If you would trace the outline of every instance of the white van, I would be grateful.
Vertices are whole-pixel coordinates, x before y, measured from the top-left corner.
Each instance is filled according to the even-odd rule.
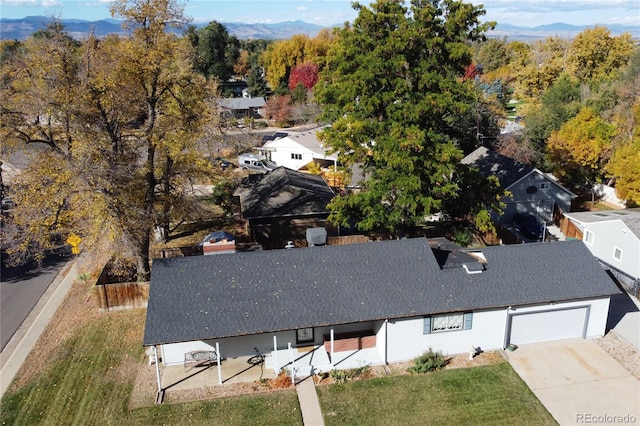
[[[265,156],[254,153],[245,153],[239,155],[238,160],[238,164],[241,168],[260,172],[265,173],[274,169],[278,166],[273,162],[267,159]]]

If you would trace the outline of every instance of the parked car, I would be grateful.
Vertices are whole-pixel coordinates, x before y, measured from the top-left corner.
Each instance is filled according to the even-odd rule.
[[[273,170],[278,167],[275,163],[269,160],[264,156],[252,153],[246,153],[244,154],[240,154],[238,158],[238,165],[244,169],[252,170],[263,173]]]
[[[542,238],[543,230],[544,226],[538,220],[534,215],[527,213],[519,213],[514,216],[513,221],[513,227],[519,231],[528,238],[538,240]]]

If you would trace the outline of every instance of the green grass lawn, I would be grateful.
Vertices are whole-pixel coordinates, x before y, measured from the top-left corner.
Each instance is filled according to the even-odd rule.
[[[371,379],[326,387],[317,387],[319,398],[326,425],[441,425],[498,424],[511,425],[555,425],[555,421],[507,362],[478,367],[438,371],[421,375],[410,375]]]
[[[295,391],[291,390],[179,404],[169,404],[133,409],[128,408],[136,373],[144,357],[141,342],[145,310],[108,313],[78,329],[55,350],[41,359],[48,364],[42,374],[17,390],[5,395],[0,406],[0,425],[159,425],[164,424],[251,425],[302,425],[302,419]],[[399,376],[371,379],[338,385],[317,387],[326,424],[387,425],[438,424],[554,424],[553,419],[506,362],[483,367],[442,371],[420,376]]]

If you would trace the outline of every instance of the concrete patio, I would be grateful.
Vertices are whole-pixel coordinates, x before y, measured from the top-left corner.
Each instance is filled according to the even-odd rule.
[[[215,363],[208,366],[191,368],[186,368],[182,365],[160,366],[161,388],[166,391],[193,389],[202,387],[223,386],[228,384],[258,382],[262,379],[274,379],[276,375],[275,365],[284,370],[290,371],[293,365],[296,382],[312,374],[331,371],[333,368],[330,360],[330,356],[322,345],[305,347],[279,350],[266,355],[263,364],[254,365],[249,362],[250,356],[223,359],[219,369]],[[344,369],[359,368],[367,364],[374,365],[383,363],[376,348],[334,352],[334,366],[338,369]]]

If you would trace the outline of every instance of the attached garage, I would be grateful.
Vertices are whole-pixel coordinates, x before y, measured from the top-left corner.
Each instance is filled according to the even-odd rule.
[[[509,335],[508,342],[516,345],[573,338],[584,338],[586,334],[589,311],[589,306],[583,306],[568,308],[520,313],[515,312],[509,315]]]

